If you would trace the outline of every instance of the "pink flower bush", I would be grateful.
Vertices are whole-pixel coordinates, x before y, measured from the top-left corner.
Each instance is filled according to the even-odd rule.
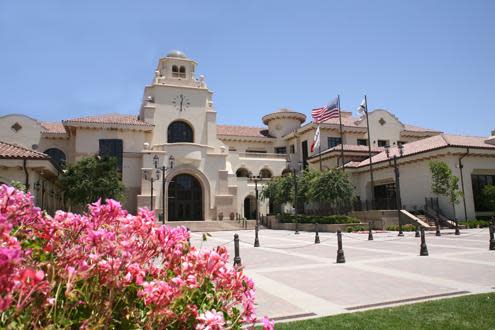
[[[198,249],[188,243],[189,234],[184,227],[173,228],[158,225],[153,212],[141,208],[136,216],[130,215],[116,201],[108,200],[103,205],[100,201],[88,206],[88,212],[82,215],[59,211],[51,218],[35,207],[31,196],[3,184],[0,188],[0,314],[0,327],[23,324],[28,327],[73,327],[88,328],[111,327],[128,327],[178,329],[238,329],[256,322],[254,303],[255,296],[254,283],[244,275],[242,269],[229,267],[227,250],[222,246],[214,250]]]

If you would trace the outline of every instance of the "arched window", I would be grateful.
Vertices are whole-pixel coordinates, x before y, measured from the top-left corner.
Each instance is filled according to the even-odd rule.
[[[64,166],[66,161],[66,156],[64,152],[57,148],[50,148],[46,150],[45,149],[44,153],[51,157],[55,162],[56,164],[60,166]]]
[[[242,167],[240,168],[236,171],[236,177],[244,177],[248,178],[250,175],[249,171],[245,168]]]
[[[291,173],[291,170],[289,168],[285,168],[282,172],[282,174],[280,175],[285,176]]]
[[[184,66],[181,66],[179,72],[179,77],[182,78],[186,78],[186,70]]]
[[[271,178],[272,176],[272,174],[270,170],[266,168],[264,168],[260,170],[259,176],[262,178]]]
[[[179,70],[177,65],[173,65],[172,68],[172,77],[178,77],[179,75]]]
[[[175,121],[169,125],[167,132],[167,139],[168,143],[188,142],[192,143],[194,142],[193,135],[193,131],[190,125],[183,121]]]

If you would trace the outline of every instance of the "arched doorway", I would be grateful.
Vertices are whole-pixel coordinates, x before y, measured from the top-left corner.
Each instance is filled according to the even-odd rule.
[[[256,200],[254,196],[252,195],[248,195],[244,200],[244,217],[249,220],[257,219],[256,218]]]
[[[198,220],[203,220],[203,191],[200,182],[193,176],[189,174],[179,174],[173,178],[168,187],[168,220],[171,221]]]

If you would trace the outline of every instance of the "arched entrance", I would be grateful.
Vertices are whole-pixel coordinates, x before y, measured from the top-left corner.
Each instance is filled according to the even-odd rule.
[[[244,200],[244,217],[249,220],[257,219],[256,218],[256,200],[254,196],[252,195],[248,195]]]
[[[172,179],[168,187],[168,220],[171,221],[198,220],[203,220],[203,191],[200,182],[193,176],[189,174],[179,174]]]

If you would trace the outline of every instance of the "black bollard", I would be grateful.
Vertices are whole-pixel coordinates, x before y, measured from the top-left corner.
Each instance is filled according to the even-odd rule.
[[[255,227],[255,236],[254,247],[258,247],[260,246],[258,233],[259,227],[258,229],[258,224],[256,224]]]
[[[315,244],[319,244],[320,242],[319,234],[318,229],[318,224],[316,221],[315,226]]]
[[[425,232],[423,227],[421,227],[421,241],[420,252],[420,256],[427,256],[429,255],[428,250],[425,239]]]
[[[368,224],[369,225],[368,236],[368,240],[371,241],[373,240],[372,226],[372,222],[370,220]]]
[[[187,240],[190,245],[190,228],[189,227],[185,227],[187,228],[187,231],[189,235],[188,234],[188,239]]]
[[[441,236],[440,227],[438,220],[436,220],[435,222],[436,230],[436,234],[434,235],[438,236]]]
[[[419,225],[416,225],[415,228],[415,237],[420,237],[420,234]]]
[[[495,229],[495,225],[490,225],[489,227],[490,235],[490,239],[489,250],[495,250],[495,233],[494,235]]]
[[[458,219],[456,218],[454,218],[455,224],[455,235],[460,235],[459,227],[458,223]]]
[[[234,261],[234,266],[242,266],[241,261],[240,255],[239,240],[239,235],[236,233],[234,236],[234,250],[235,254]]]
[[[337,254],[337,258],[336,262],[339,263],[345,263],[345,259],[344,252],[342,246],[342,234],[340,230],[337,231],[338,249]]]
[[[296,219],[295,226],[295,232],[294,234],[298,235],[300,234],[298,228],[299,230],[299,222],[296,217],[295,221]]]

